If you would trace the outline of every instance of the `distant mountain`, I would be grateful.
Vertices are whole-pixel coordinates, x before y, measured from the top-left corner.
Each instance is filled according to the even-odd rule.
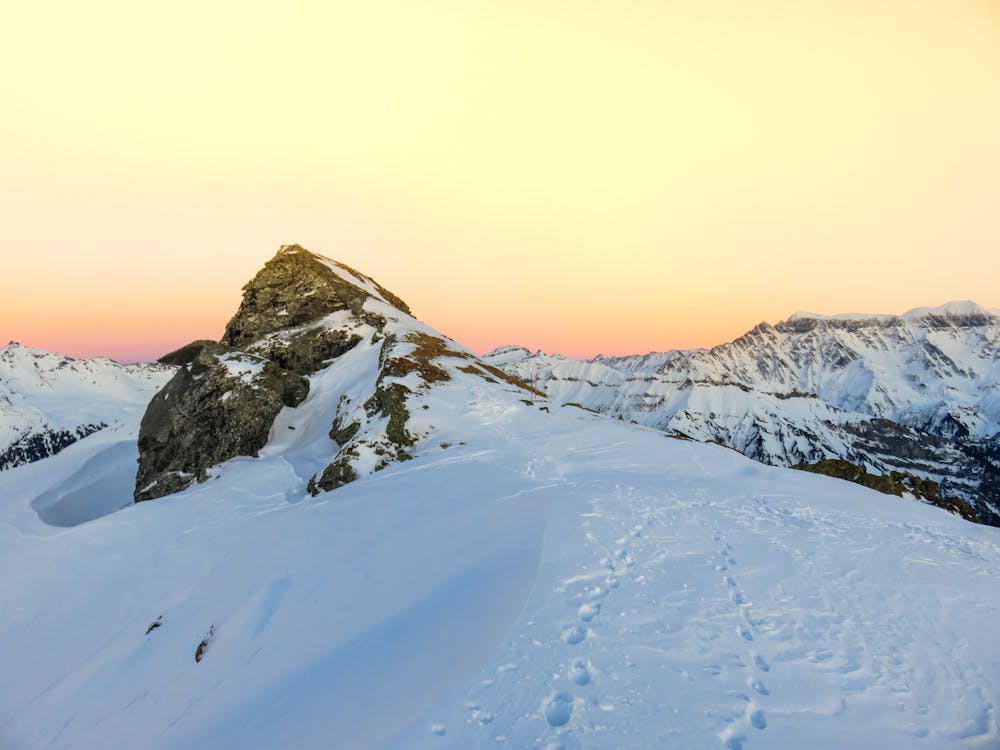
[[[76,359],[11,342],[0,350],[0,471],[51,456],[80,439],[143,409],[154,393],[160,389],[173,374],[175,368],[159,364],[139,364],[123,365],[106,358]]]
[[[914,309],[902,315],[820,315],[800,312],[773,326],[763,322],[735,341],[707,350],[678,351],[580,361],[514,347],[501,347],[483,358],[563,402],[577,402],[589,408],[681,436],[722,443],[768,464],[791,466],[834,458],[848,460],[876,474],[902,472],[941,483],[941,493],[967,500],[988,523],[1000,523],[1000,312],[969,302],[953,302],[939,307]]]

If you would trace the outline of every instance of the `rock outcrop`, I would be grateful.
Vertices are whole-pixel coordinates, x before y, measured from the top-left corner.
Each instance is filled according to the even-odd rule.
[[[177,374],[149,404],[139,432],[139,465],[134,496],[136,501],[163,497],[210,478],[212,467],[236,456],[257,456],[275,435],[274,422],[285,407],[297,408],[309,396],[311,407],[302,425],[313,424],[317,418],[329,419],[329,459],[323,459],[324,446],[308,445],[309,458],[298,463],[304,490],[314,496],[411,457],[414,447],[430,433],[431,425],[414,425],[411,413],[428,405],[415,403],[433,387],[456,378],[474,378],[518,391],[541,394],[432,331],[411,317],[405,303],[378,283],[348,267],[294,245],[283,247],[244,288],[244,298],[220,342],[195,341],[160,360],[179,366]],[[295,416],[288,415],[280,438],[294,451]]]
[[[345,265],[322,259],[296,244],[282,248],[244,288],[244,297],[239,310],[227,326],[221,343],[232,348],[245,347],[272,332],[313,323],[334,312],[349,310],[357,317],[365,318],[363,305],[373,292],[404,313],[410,313],[408,306],[399,298],[370,279]],[[334,271],[331,265],[340,269],[355,280],[353,284]]]
[[[135,494],[135,501],[152,499],[182,490],[193,482],[206,480],[208,468],[234,456],[255,456],[266,443],[275,418],[284,406],[298,406],[308,394],[309,384],[305,378],[266,359],[245,353],[214,353],[206,346],[192,362],[182,368],[150,402],[141,424],[138,442],[140,455]]]
[[[309,376],[356,345],[362,337],[345,329],[318,325],[330,314],[345,311],[356,320],[379,325],[385,322],[362,308],[373,292],[403,312],[409,312],[405,303],[368,278],[347,267],[317,256],[297,245],[284,246],[244,288],[243,301],[220,342],[198,340],[161,358],[161,362],[181,366],[178,372],[151,401],[142,421],[138,442],[140,454],[134,497],[137,502],[172,494],[207,478],[209,468],[235,456],[256,456],[267,442],[274,420],[283,407],[297,407],[309,393]]]

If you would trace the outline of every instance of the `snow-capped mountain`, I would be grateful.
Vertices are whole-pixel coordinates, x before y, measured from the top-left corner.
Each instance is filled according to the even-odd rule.
[[[50,458],[0,473],[0,570],[5,571],[0,621],[0,744],[4,749],[205,748],[268,750],[280,748],[634,750],[653,748],[989,748],[1000,741],[994,696],[1000,691],[1000,643],[993,635],[1000,612],[999,532],[924,505],[820,476],[760,464],[723,447],[667,438],[657,430],[558,405],[413,318],[399,298],[348,267],[290,245],[246,286],[244,300],[221,342],[197,342],[167,357],[180,368],[146,408],[141,427],[124,424],[92,434]],[[55,529],[41,510],[76,515],[78,525]],[[106,515],[87,511],[110,503],[125,508]]]
[[[151,397],[172,375],[175,368],[157,364],[123,365],[107,358],[75,359],[11,342],[0,350],[0,471],[50,456],[83,437],[118,421],[140,414]]]
[[[790,466],[832,458],[844,458],[880,474],[898,470],[940,482],[942,492],[966,499],[991,523],[1000,523],[1000,327],[1000,311],[983,308],[971,302],[956,302],[934,308],[920,308],[901,315],[819,315],[800,312],[773,326],[764,322],[734,341],[708,350],[681,351],[580,361],[504,346],[483,358],[544,391],[560,402],[574,402],[607,414],[694,439],[721,442],[765,463]]]

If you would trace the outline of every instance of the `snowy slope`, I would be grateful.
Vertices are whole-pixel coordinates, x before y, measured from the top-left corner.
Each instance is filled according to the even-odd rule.
[[[996,698],[1000,685],[1000,642],[993,636],[1000,609],[1000,531],[963,521],[937,509],[819,476],[764,466],[725,448],[682,440],[541,398],[410,316],[404,303],[358,272],[289,245],[251,282],[223,343],[199,342],[177,358],[191,357],[149,405],[141,433],[134,417],[91,435],[49,458],[0,473],[0,569],[4,571],[0,624],[0,748],[170,748],[563,748],[992,748],[1000,743]],[[266,396],[290,383],[297,395],[278,409],[259,449],[251,440],[231,444],[250,453],[184,468],[203,417],[215,419],[205,450],[255,427]],[[136,488],[137,435],[155,480]],[[174,483],[132,505],[133,490]]]
[[[848,459],[880,474],[898,470],[942,482],[942,490],[968,499],[996,522],[1000,517],[1000,486],[996,485],[1000,453],[1000,313],[965,301],[934,308],[921,308],[898,316],[853,314],[832,316],[798,313],[773,326],[763,323],[735,341],[710,349],[580,361],[506,346],[484,358],[563,402],[576,402],[609,415],[700,440],[717,440],[768,464],[793,465],[833,457]]]
[[[151,397],[173,375],[173,368],[154,364],[122,365],[110,359],[75,359],[11,342],[0,350],[0,470],[46,457],[84,436],[115,422],[140,414]]]
[[[463,372],[419,397],[437,437],[410,460],[311,499],[297,464],[328,416],[303,404],[284,413],[263,456],[230,460],[205,484],[68,529],[46,527],[31,509],[32,498],[61,487],[87,464],[119,465],[121,436],[105,430],[47,460],[0,474],[0,568],[5,571],[0,627],[0,743],[5,749],[62,748],[494,748],[993,748],[1000,742],[995,698],[1000,690],[1000,644],[994,636],[1000,605],[1000,533],[928,507],[827,478],[761,465],[724,448],[683,441],[567,407],[524,402],[519,393]],[[123,479],[100,488],[128,502],[133,486]],[[314,384],[310,398],[322,401],[333,381]]]

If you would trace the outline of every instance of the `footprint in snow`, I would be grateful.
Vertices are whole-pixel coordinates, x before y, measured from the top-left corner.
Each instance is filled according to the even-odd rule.
[[[770,667],[767,661],[762,657],[762,656],[758,655],[754,657],[754,662],[758,669],[764,672],[770,672]]]
[[[768,690],[763,682],[759,680],[751,680],[750,687],[758,694],[764,696],[770,695],[770,691]]]
[[[587,633],[585,629],[578,625],[574,625],[563,632],[561,636],[562,640],[569,645],[575,645],[586,639]]]
[[[568,723],[572,715],[573,703],[573,698],[571,694],[562,692],[551,695],[544,703],[542,707],[543,713],[548,724],[553,727],[558,727],[563,726]]]
[[[587,602],[580,606],[578,610],[578,617],[585,622],[590,622],[600,613],[601,605],[595,602]]]
[[[472,702],[465,704],[470,713],[470,720],[471,720],[483,726],[485,726],[493,722],[496,717],[491,713],[481,708],[479,704]]]
[[[755,729],[764,730],[767,726],[767,720],[764,711],[759,709],[751,712],[749,718],[751,724]]]
[[[588,685],[593,681],[593,669],[590,663],[583,659],[575,659],[569,672],[569,679],[574,683],[580,686]]]

